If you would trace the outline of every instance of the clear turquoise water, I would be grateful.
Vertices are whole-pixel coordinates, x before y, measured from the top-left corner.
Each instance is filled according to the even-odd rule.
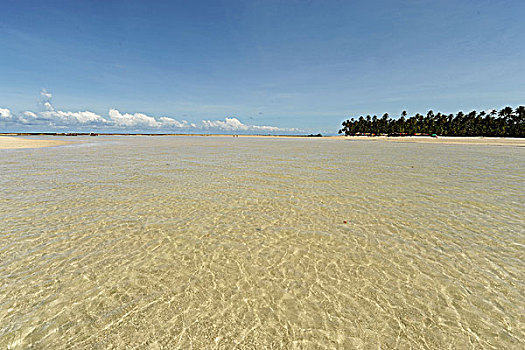
[[[280,139],[197,137],[102,137],[73,139],[81,144],[49,148],[0,151],[0,348],[158,348],[247,349],[276,348],[296,349],[406,348],[439,349],[476,348],[495,349],[524,347],[525,333],[525,149],[514,147],[412,144],[320,139]]]

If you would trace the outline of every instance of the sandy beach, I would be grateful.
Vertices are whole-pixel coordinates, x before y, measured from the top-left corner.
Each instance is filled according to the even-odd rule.
[[[505,146],[525,147],[525,138],[509,138],[487,137],[441,137],[435,138],[423,136],[394,137],[380,136],[375,137],[359,136],[337,136],[333,138],[357,141],[380,141],[387,142],[422,143],[445,144],[472,145],[482,145]]]
[[[427,136],[410,136],[400,137],[378,136],[373,137],[363,136],[332,136],[316,137],[292,136],[248,135],[239,135],[239,137],[250,137],[273,138],[305,138],[322,140],[325,139],[332,139],[356,141],[396,142],[407,143],[422,143],[445,144],[470,145],[481,145],[504,146],[525,147],[525,138],[514,138],[492,137],[448,137],[446,136],[435,138]],[[225,136],[232,137],[232,135],[220,135],[221,136]]]
[[[197,135],[186,135],[189,136],[201,136],[224,137],[257,138],[276,138],[299,139],[309,139],[324,140],[328,139],[337,140],[364,141],[389,142],[414,143],[452,144],[465,145],[481,145],[506,146],[525,147],[525,138],[486,137],[458,137],[442,136],[435,138],[428,136],[409,136],[401,137],[379,136],[370,137],[366,136],[343,136],[339,135],[335,136],[325,136],[321,137],[293,135],[242,135],[222,134],[214,135],[199,134]]]
[[[0,136],[0,149],[13,149],[32,148],[36,148],[58,146],[63,145],[71,143],[66,141],[50,140],[38,140],[26,139],[18,137]]]
[[[481,145],[508,146],[525,147],[525,138],[486,137],[458,137],[442,136],[435,138],[428,136],[409,136],[401,137],[379,136],[370,137],[366,136],[343,136],[339,135],[318,137],[314,136],[290,135],[264,135],[220,134],[179,134],[174,136],[190,136],[213,137],[222,137],[229,138],[233,137],[246,138],[273,138],[296,139],[307,139],[324,140],[328,139],[335,140],[366,141],[391,142],[420,143],[452,144],[467,145]]]
[[[449,144],[466,145],[481,145],[504,146],[525,147],[525,138],[473,137],[449,137],[445,136],[436,138],[425,136],[415,136],[399,137],[377,136],[373,137],[363,136],[335,136],[313,137],[294,135],[244,135],[222,134],[174,134],[172,135],[163,135],[155,137],[170,136],[182,136],[219,137],[262,138],[311,139],[324,140],[329,139],[336,140],[359,141],[388,142],[415,143]],[[0,149],[36,148],[58,146],[72,143],[71,141],[26,139],[21,137],[7,136],[0,136]]]

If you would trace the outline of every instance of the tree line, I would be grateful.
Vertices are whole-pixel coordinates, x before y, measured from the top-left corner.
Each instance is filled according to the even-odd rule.
[[[392,136],[421,135],[466,136],[519,137],[525,137],[525,106],[520,106],[516,108],[506,107],[499,111],[495,110],[477,112],[473,111],[466,114],[461,111],[455,114],[436,114],[431,110],[424,115],[418,114],[407,118],[407,112],[403,111],[398,119],[393,119],[386,113],[379,119],[376,115],[349,119],[343,122],[339,133],[347,135],[379,135],[384,134]]]

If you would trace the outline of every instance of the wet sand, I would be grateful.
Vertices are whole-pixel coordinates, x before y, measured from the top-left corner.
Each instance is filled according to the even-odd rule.
[[[0,149],[13,149],[32,148],[36,148],[58,146],[63,145],[71,143],[66,141],[50,140],[38,140],[28,139],[16,137],[0,136]]]

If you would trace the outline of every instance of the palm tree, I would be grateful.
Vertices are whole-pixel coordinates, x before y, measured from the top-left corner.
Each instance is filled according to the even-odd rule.
[[[460,111],[455,115],[454,114],[444,115],[438,112],[435,116],[433,111],[429,110],[425,116],[418,113],[414,116],[406,119],[407,113],[403,111],[400,118],[396,120],[391,119],[386,112],[379,120],[377,116],[370,117],[368,114],[366,119],[361,115],[358,120],[352,118],[342,123],[343,128],[339,131],[347,135],[354,135],[357,133],[375,134],[386,133],[390,134],[401,133],[438,133],[443,135],[458,136],[464,136],[468,135],[525,137],[525,106],[520,106],[515,109],[510,107],[506,107],[499,111],[493,110],[487,113],[483,111],[479,113],[472,111],[466,115]]]

